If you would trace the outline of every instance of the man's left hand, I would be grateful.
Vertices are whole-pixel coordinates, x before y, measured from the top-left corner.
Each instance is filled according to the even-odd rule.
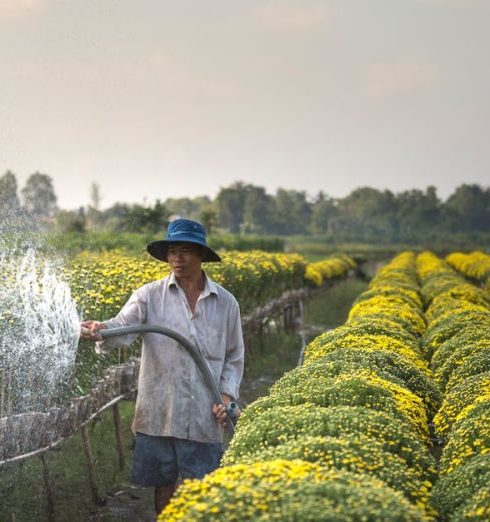
[[[232,398],[226,394],[221,394],[221,399],[222,397],[223,404],[218,405],[213,403],[213,407],[212,411],[215,416],[218,423],[223,426],[226,424],[227,413],[226,408],[231,401],[232,403]]]

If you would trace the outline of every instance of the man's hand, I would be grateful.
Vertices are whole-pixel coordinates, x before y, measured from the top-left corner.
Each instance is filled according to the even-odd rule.
[[[213,407],[212,411],[215,416],[218,423],[223,426],[226,424],[227,414],[226,407],[232,402],[232,398],[226,394],[221,394],[221,399],[222,397],[223,404],[218,405],[213,403]],[[239,416],[240,411],[238,411]]]
[[[226,407],[232,400],[230,396],[226,394],[221,394],[223,404],[213,404],[213,408],[212,411],[215,416],[218,423],[223,426],[226,424],[226,420],[227,416]]]
[[[80,337],[82,339],[96,341],[102,341],[102,337],[98,332],[103,329],[108,328],[103,322],[88,320],[90,321],[84,321],[80,323],[81,328],[81,332]]]

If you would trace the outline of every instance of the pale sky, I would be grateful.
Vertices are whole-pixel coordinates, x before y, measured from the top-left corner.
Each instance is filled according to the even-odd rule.
[[[239,180],[265,187],[270,194],[280,187],[341,197],[360,185],[395,191],[435,185],[444,200],[460,183],[490,184],[490,0],[113,0],[0,0],[0,174],[12,169],[21,187],[35,170],[52,176],[60,207],[71,208],[89,204],[91,182],[100,184],[104,209],[116,202],[151,203],[157,198],[207,195],[215,197],[220,188]]]

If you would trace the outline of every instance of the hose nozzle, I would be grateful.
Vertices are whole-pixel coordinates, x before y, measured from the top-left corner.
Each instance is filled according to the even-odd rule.
[[[231,421],[235,424],[238,418],[239,408],[237,403],[235,402],[231,402],[226,406],[226,410],[229,417]]]

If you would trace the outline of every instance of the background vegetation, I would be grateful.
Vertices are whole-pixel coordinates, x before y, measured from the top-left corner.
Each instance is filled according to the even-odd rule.
[[[279,251],[288,246],[283,238],[293,236],[311,239],[311,244],[327,246],[336,250],[344,243],[389,245],[389,255],[408,246],[416,245],[445,253],[452,249],[469,249],[488,244],[490,237],[490,188],[474,184],[461,184],[444,202],[439,198],[435,187],[429,186],[425,190],[413,189],[397,193],[368,187],[357,188],[344,198],[333,198],[322,192],[310,197],[306,192],[279,188],[274,195],[268,194],[264,187],[238,182],[221,188],[215,199],[207,197],[158,199],[151,205],[117,203],[106,209],[101,209],[101,196],[99,186],[93,182],[90,192],[90,204],[75,210],[59,209],[53,181],[48,175],[39,173],[31,175],[19,193],[15,174],[8,171],[0,179],[0,211],[29,216],[33,221],[48,224],[52,230],[68,234],[68,245],[74,248],[114,248],[123,245],[139,249],[152,237],[161,237],[165,225],[175,216],[188,217],[201,221],[213,236],[212,243],[213,247],[234,250],[253,248]],[[112,233],[138,234],[138,239],[127,235],[121,240]],[[77,237],[74,233],[82,233],[82,238]]]

